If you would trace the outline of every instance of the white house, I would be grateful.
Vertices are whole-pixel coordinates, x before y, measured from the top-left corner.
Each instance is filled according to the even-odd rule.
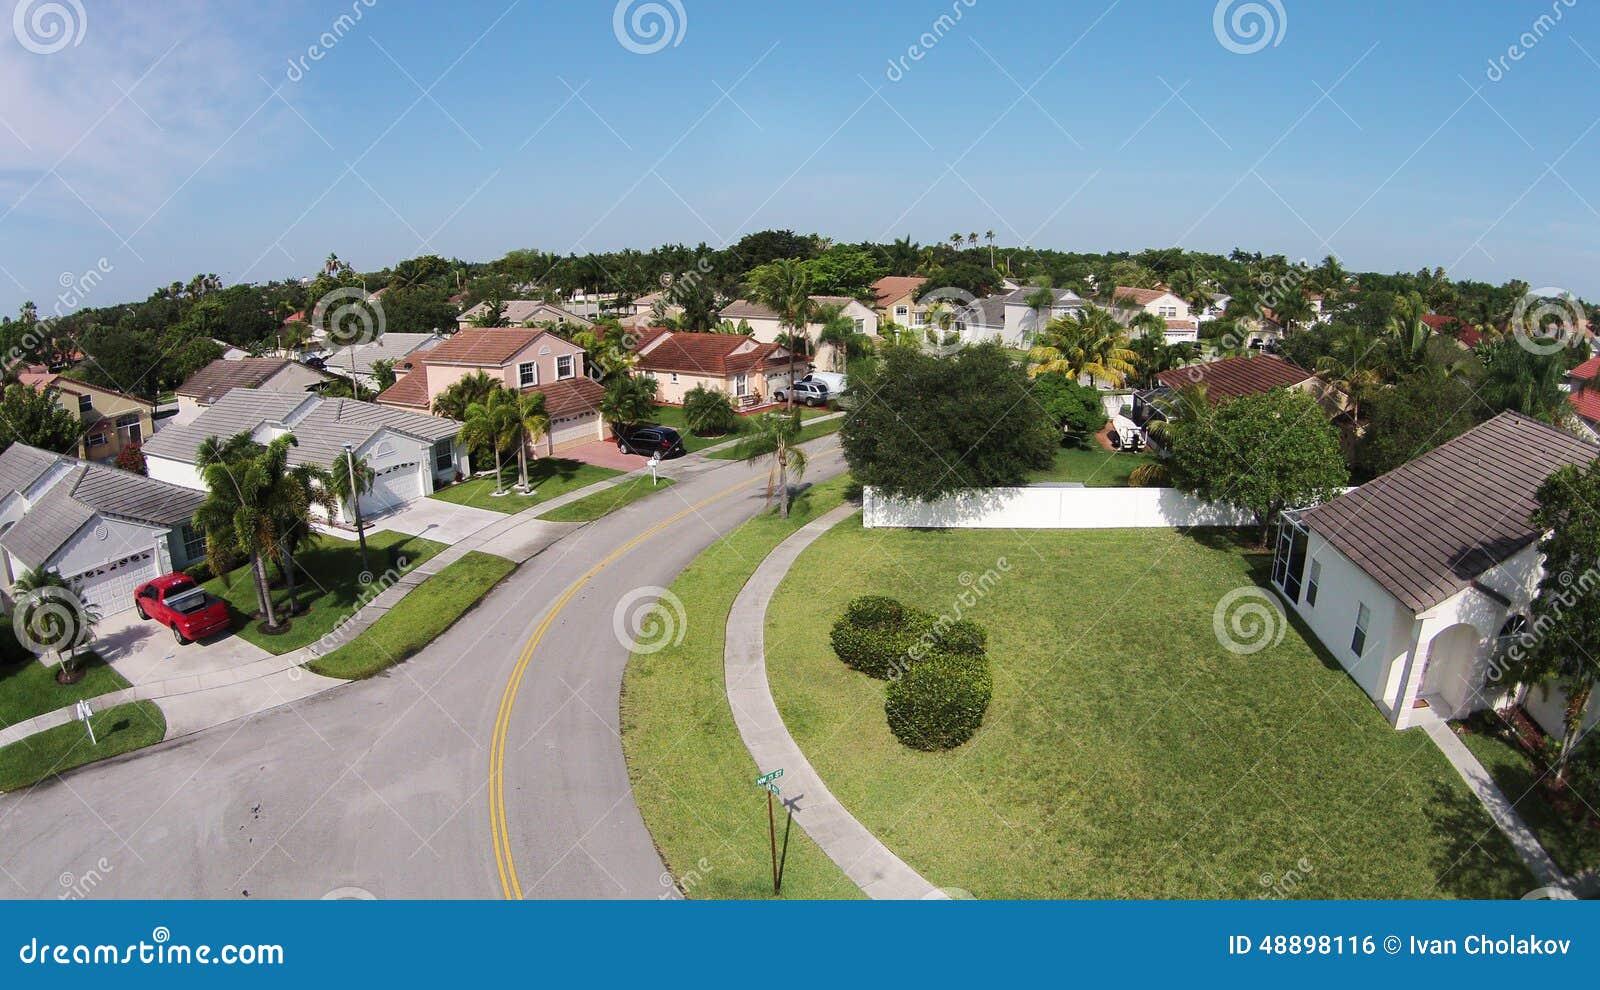
[[[204,559],[204,539],[189,523],[205,495],[200,492],[102,465],[16,443],[0,453],[0,578],[8,590],[25,572],[50,570],[64,578],[79,598],[106,616],[133,608],[133,592],[141,583]]]
[[[791,331],[782,322],[778,313],[764,305],[746,300],[736,300],[718,312],[721,319],[735,323],[748,323],[756,342],[772,344]],[[832,307],[838,307],[843,315],[853,321],[856,332],[873,337],[879,336],[879,313],[853,297],[813,295],[810,299],[817,311]],[[832,367],[834,363],[831,347],[823,346],[818,349],[815,360],[820,367]],[[813,342],[817,341],[822,328],[821,324],[813,322],[807,325],[807,332]]]
[[[1197,341],[1199,321],[1192,312],[1189,303],[1165,288],[1148,289],[1133,287],[1119,286],[1114,289],[1113,305],[1120,319],[1126,323],[1137,313],[1147,313],[1162,318],[1166,324],[1165,340],[1170,344]]]
[[[1381,478],[1321,506],[1289,516],[1280,527],[1271,582],[1322,643],[1397,729],[1417,725],[1419,711],[1429,710],[1448,720],[1504,703],[1512,686],[1496,675],[1509,640],[1528,627],[1528,610],[1544,569],[1530,521],[1539,486],[1562,465],[1587,465],[1600,454],[1600,447],[1516,413],[1505,413]],[[1566,698],[1559,686],[1538,686],[1523,705],[1547,730],[1559,733]],[[1600,720],[1600,706],[1591,700],[1588,721]]]
[[[1048,308],[1038,310],[1028,302],[1029,297],[1040,291],[1039,287],[1023,286],[1003,296],[1004,306],[1004,329],[1001,341],[1009,346],[1028,346],[1035,335],[1052,320],[1083,310],[1087,304],[1083,298],[1070,290],[1051,289],[1052,301]]]
[[[378,387],[373,368],[377,363],[386,360],[392,362],[397,375],[409,370],[411,359],[420,352],[439,345],[445,339],[435,333],[385,333],[370,342],[343,346],[329,353],[324,360],[323,370],[346,380],[353,376],[355,381],[369,389]]]
[[[297,439],[289,458],[292,465],[307,464],[331,471],[344,462],[346,445],[372,468],[376,475],[372,490],[362,497],[361,510],[367,519],[392,511],[434,492],[441,485],[471,474],[466,448],[456,438],[461,425],[450,420],[373,403],[235,388],[191,423],[174,425],[158,433],[143,447],[150,477],[189,489],[204,489],[196,451],[209,436],[226,439],[243,432],[262,445],[289,433]],[[352,512],[344,510],[345,521],[352,521]]]
[[[582,329],[594,326],[592,321],[558,305],[540,300],[506,300],[503,304],[503,325],[509,327],[520,327],[543,324],[551,324]],[[457,318],[458,331],[473,328],[473,321],[489,311],[488,303],[482,302],[461,313]]]

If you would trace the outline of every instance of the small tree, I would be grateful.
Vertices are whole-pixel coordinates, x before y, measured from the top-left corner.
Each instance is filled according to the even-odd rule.
[[[1108,420],[1099,390],[1076,382],[1060,374],[1051,373],[1038,376],[1030,385],[1033,399],[1062,431],[1066,440],[1075,446],[1083,447],[1092,435],[1104,428]]]
[[[685,395],[683,407],[685,418],[690,428],[696,435],[708,437],[725,435],[736,430],[738,423],[738,417],[728,393],[703,386],[697,386]]]
[[[798,413],[785,414],[774,411],[757,416],[749,433],[736,447],[737,459],[748,461],[771,458],[767,488],[767,503],[769,507],[775,492],[781,493],[780,514],[783,519],[788,519],[791,501],[790,480],[798,483],[803,476],[807,463],[805,452],[797,446],[802,426]]]
[[[492,450],[495,467],[495,495],[505,494],[502,475],[502,453],[523,439],[523,428],[519,415],[517,396],[501,386],[492,391],[485,400],[469,406],[458,437],[463,444]]]
[[[147,475],[147,465],[142,450],[142,445],[137,442],[131,442],[120,451],[114,463],[114,467],[137,474],[142,475]]]
[[[0,452],[16,442],[59,453],[72,452],[78,445],[81,431],[77,419],[57,404],[57,393],[55,389],[38,390],[28,385],[14,384],[5,387],[0,399]]]
[[[1264,546],[1271,526],[1283,510],[1311,505],[1334,497],[1348,482],[1348,472],[1339,445],[1339,436],[1314,397],[1304,392],[1277,389],[1266,393],[1243,397],[1221,405],[1212,416],[1182,418],[1171,427],[1172,453],[1170,468],[1174,486],[1207,501],[1228,504],[1253,513],[1259,528],[1261,542]]]
[[[606,421],[616,425],[630,425],[647,421],[654,415],[657,386],[654,378],[647,376],[619,375],[608,383],[601,407],[602,416]]]
[[[94,628],[101,616],[97,608],[79,599],[56,570],[36,570],[24,573],[14,583],[12,593],[16,600],[15,624],[27,630],[35,641],[61,659],[63,681],[75,680],[79,669],[78,653],[93,637]]]

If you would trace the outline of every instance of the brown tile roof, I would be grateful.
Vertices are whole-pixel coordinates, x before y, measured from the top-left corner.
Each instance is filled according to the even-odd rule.
[[[1533,419],[1509,411],[1354,491],[1305,513],[1302,519],[1409,608],[1419,612],[1432,608],[1470,585],[1480,574],[1532,544],[1540,535],[1530,526],[1538,488],[1560,466],[1589,464],[1600,452],[1600,448]]]
[[[245,358],[231,361],[222,359],[215,360],[198,371],[176,389],[177,395],[195,398],[203,404],[211,404],[235,388],[257,388],[293,362],[283,358]]]
[[[462,330],[420,357],[423,364],[440,364],[492,368],[501,368],[514,356],[548,331],[537,329],[512,328],[471,328]]]
[[[1275,388],[1297,386],[1315,377],[1312,373],[1282,358],[1265,354],[1233,358],[1166,371],[1156,375],[1160,384],[1173,389],[1179,389],[1191,383],[1204,384],[1209,400],[1216,401],[1267,392]]]
[[[420,363],[412,370],[396,379],[395,384],[380,393],[375,400],[380,404],[413,409],[427,410],[429,406],[429,394],[426,364]]]
[[[741,335],[704,333],[683,333],[667,331],[653,334],[640,344],[637,369],[644,372],[682,372],[726,377],[755,370],[774,369],[788,366],[789,352],[776,343],[763,344]]]
[[[761,304],[752,301],[740,299],[736,300],[720,310],[719,315],[724,319],[730,320],[749,319],[763,319],[774,320],[779,318],[779,313]]]
[[[535,387],[529,390],[539,392],[545,396],[546,414],[551,417],[568,416],[585,412],[599,412],[605,393],[604,387],[588,377],[578,377]]]
[[[915,291],[928,281],[925,277],[886,276],[872,285],[875,296],[875,305],[879,308],[883,308]]]
[[[1173,294],[1167,289],[1148,289],[1133,287],[1117,286],[1114,291],[1114,298],[1119,301],[1130,301],[1140,306],[1146,306],[1160,298]]]

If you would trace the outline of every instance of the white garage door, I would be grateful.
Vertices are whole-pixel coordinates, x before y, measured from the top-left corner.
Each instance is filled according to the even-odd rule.
[[[154,550],[147,550],[142,553],[125,557],[68,579],[75,593],[87,604],[92,605],[105,617],[133,608],[134,603],[134,591],[140,585],[158,576]]]
[[[402,507],[423,496],[422,481],[417,462],[411,462],[387,468],[376,473],[371,491],[362,497],[361,507],[364,518],[370,519]]]
[[[550,443],[558,447],[568,443],[596,440],[599,435],[597,429],[597,416],[591,412],[575,416],[555,418],[550,427]]]

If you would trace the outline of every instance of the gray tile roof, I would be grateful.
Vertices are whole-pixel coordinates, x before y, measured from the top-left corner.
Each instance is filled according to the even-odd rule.
[[[94,517],[93,509],[65,494],[61,485],[56,485],[0,537],[0,544],[32,571],[43,567],[56,552]]]
[[[204,493],[99,464],[85,464],[71,492],[72,498],[106,514],[138,521],[170,526],[186,522],[204,499]]]
[[[1538,489],[1551,474],[1564,465],[1587,465],[1600,455],[1600,448],[1558,429],[1514,413],[1505,413],[1353,492],[1304,513],[1301,519],[1409,608],[1425,612],[1469,586],[1482,573],[1532,544],[1539,536],[1530,523]]]
[[[1084,305],[1085,301],[1073,291],[1062,289],[1051,290],[1056,306]],[[1014,305],[1028,305],[1027,297],[1033,293],[1039,291],[1039,286],[1024,286],[1009,293],[1004,296],[1005,302]]]
[[[19,443],[14,443],[0,454],[0,492],[13,491],[22,491],[42,477],[61,456],[53,453]]]
[[[178,395],[197,399],[201,403],[212,403],[236,387],[255,388],[291,364],[288,359],[264,357],[232,360],[217,359],[197,371],[174,390]]]
[[[356,373],[370,375],[376,362],[383,360],[392,360],[398,363],[431,342],[440,342],[442,337],[426,333],[385,333],[373,342],[339,348],[329,353],[325,359],[325,371],[347,376],[353,360]]]

